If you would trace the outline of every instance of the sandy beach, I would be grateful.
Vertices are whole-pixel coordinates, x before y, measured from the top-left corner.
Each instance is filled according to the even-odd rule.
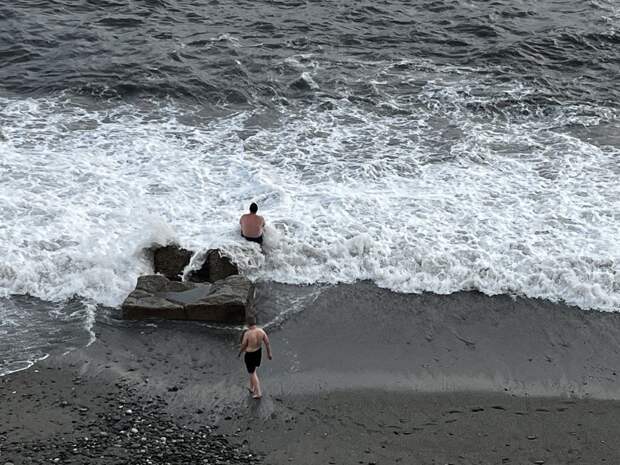
[[[235,353],[240,331],[186,322],[139,322],[99,321],[95,327],[97,341],[86,348],[51,356],[30,369],[0,378],[1,399],[0,462],[28,463],[190,463],[343,464],[497,464],[569,464],[620,463],[620,447],[615,440],[620,423],[620,387],[617,380],[620,367],[620,314],[581,310],[545,301],[464,292],[446,296],[396,294],[367,283],[321,287],[300,309],[269,329],[275,358],[260,368],[265,397],[257,402],[247,393],[245,369]],[[308,289],[265,283],[259,285],[258,314],[267,318],[277,296],[307,294]]]
[[[0,465],[596,465],[620,465],[620,12],[620,0],[468,1],[464,0],[306,1],[173,0],[133,1],[16,0],[0,5]],[[247,369],[238,354],[242,323],[255,313],[272,340],[273,361],[263,359],[259,372],[264,394],[260,402],[251,398]]]

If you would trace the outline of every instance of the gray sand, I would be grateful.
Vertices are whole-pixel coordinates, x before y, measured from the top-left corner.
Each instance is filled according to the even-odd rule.
[[[237,446],[262,455],[266,464],[450,463],[467,464],[535,463],[558,464],[620,463],[620,446],[615,439],[620,428],[620,391],[616,376],[620,365],[620,315],[584,311],[544,301],[465,293],[447,296],[395,294],[366,283],[325,288],[306,308],[269,330],[275,355],[272,362],[264,360],[260,372],[266,396],[260,402],[251,399],[245,388],[247,381],[242,362],[235,357],[239,332],[185,322],[97,324],[97,341],[88,348],[46,360],[33,368],[1,379],[3,424],[0,430],[0,461],[21,459],[1,454],[3,442],[36,440],[71,433],[76,424],[86,432],[96,427],[98,416],[109,410],[120,381],[136,388],[141,402],[162,396],[162,413],[189,427],[213,424]],[[258,312],[267,315],[274,300],[295,288],[271,284],[262,286]],[[59,400],[69,396],[72,403],[88,407],[87,412],[59,408]]]

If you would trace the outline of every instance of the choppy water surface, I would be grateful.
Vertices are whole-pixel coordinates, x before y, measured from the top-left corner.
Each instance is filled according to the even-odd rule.
[[[594,309],[620,310],[620,124],[618,103],[620,95],[620,7],[616,1],[378,2],[182,2],[161,0],[156,2],[14,2],[0,7],[0,207],[0,297],[0,327],[25,346],[46,325],[91,326],[96,304],[117,306],[148,267],[139,250],[154,241],[175,240],[191,248],[224,247],[252,277],[288,283],[349,282],[365,278],[396,291],[448,293],[463,289],[541,297]],[[238,240],[237,218],[252,200],[257,201],[269,224],[265,259],[252,244]],[[24,304],[19,294],[42,299],[38,305]],[[59,319],[46,311],[59,305],[64,308]]]

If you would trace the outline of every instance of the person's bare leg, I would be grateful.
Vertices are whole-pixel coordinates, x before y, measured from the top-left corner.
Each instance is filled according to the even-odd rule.
[[[255,372],[250,374],[250,384],[248,389],[253,395],[256,391],[256,377]]]
[[[262,397],[262,395],[260,387],[260,383],[257,374],[256,370],[252,375],[253,376],[254,386],[255,388],[253,398],[258,399]]]

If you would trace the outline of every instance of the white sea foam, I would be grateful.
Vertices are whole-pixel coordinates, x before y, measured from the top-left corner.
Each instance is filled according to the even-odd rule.
[[[221,247],[231,253],[251,277],[289,283],[346,282],[367,278],[395,291],[448,293],[464,289],[477,289],[489,294],[509,293],[564,301],[585,308],[620,310],[620,221],[619,148],[578,137],[570,131],[573,126],[592,128],[618,124],[617,113],[607,108],[564,107],[551,114],[483,115],[471,105],[485,106],[498,96],[522,99],[527,110],[528,87],[517,83],[495,88],[495,95],[486,99],[471,91],[477,84],[463,77],[453,81],[428,80],[415,102],[406,96],[385,98],[386,105],[408,111],[389,116],[338,100],[330,110],[315,106],[268,115],[266,109],[203,120],[190,108],[160,104],[148,109],[124,105],[93,111],[60,99],[1,99],[0,123],[8,141],[0,142],[0,257],[0,295],[27,294],[54,301],[77,295],[101,304],[118,305],[149,266],[139,251],[150,243],[174,240],[189,248]],[[257,201],[268,222],[265,259],[256,245],[239,240],[237,220],[250,201]],[[383,82],[379,76],[372,84],[381,95]]]
[[[25,360],[19,360],[11,361],[0,367],[0,378],[13,373],[21,371],[26,370],[31,367],[36,363],[44,360],[48,358],[49,354],[44,355],[36,358]]]

